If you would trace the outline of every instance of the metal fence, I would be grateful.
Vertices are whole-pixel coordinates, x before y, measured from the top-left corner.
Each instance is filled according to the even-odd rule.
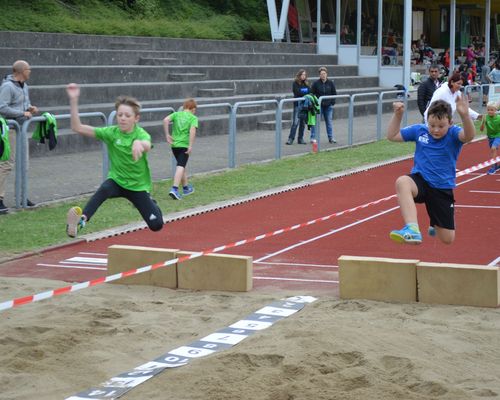
[[[346,133],[346,138],[341,146],[349,146],[366,141],[380,140],[382,136],[382,127],[383,103],[393,101],[398,94],[404,98],[400,101],[408,102],[408,91],[390,90],[391,91],[362,93],[348,95],[324,96],[319,98],[320,103],[326,99],[348,100],[336,105],[335,109],[347,106],[348,110]],[[238,111],[245,106],[270,106],[274,108],[273,115],[276,126],[270,137],[266,137],[265,151],[269,145],[274,146],[274,153],[270,158],[279,159],[283,157],[284,142],[283,137],[283,115],[290,111],[283,108],[301,100],[300,98],[286,98],[278,101],[277,99],[239,102],[234,104],[226,103],[200,104],[197,108],[216,108],[228,110],[227,155],[227,162],[224,168],[234,168],[238,165],[236,156],[243,153],[255,143],[255,148],[263,136],[256,137],[251,146],[238,129],[237,122],[239,116]],[[28,167],[29,153],[27,144],[28,138],[28,129],[33,123],[45,121],[45,117],[39,116],[24,122],[21,128],[13,121],[9,121],[16,131],[19,139],[17,144],[18,154],[16,161],[16,179],[15,183],[16,207],[27,207],[29,181],[28,174]],[[376,104],[377,124],[371,128],[371,136],[362,138],[355,134],[354,124],[355,116],[355,108],[362,103],[358,100],[365,97],[377,97],[375,101],[367,102],[362,104]],[[106,116],[100,112],[81,113],[79,117],[98,117],[106,125],[113,125],[116,115],[116,110]],[[176,110],[171,107],[163,107],[159,108],[143,108],[140,113],[170,113]],[[102,151],[102,176],[106,178],[108,170],[108,158],[106,148],[103,144]],[[321,120],[317,117],[316,128],[316,138],[318,142],[318,152],[321,148]],[[263,156],[256,153],[246,155],[246,162],[261,161]],[[69,113],[62,115],[55,115],[56,120],[70,119]],[[300,154],[309,152],[312,148],[303,146],[299,150]],[[171,155],[171,164],[171,177],[175,170],[175,161]],[[334,119],[334,127],[341,122]],[[362,129],[364,134],[367,127],[363,125]],[[408,107],[406,107],[405,122],[407,117]],[[291,154],[289,145],[286,154]],[[214,157],[224,158],[221,154]],[[161,121],[153,121],[158,124]],[[394,97],[389,99],[388,95]]]

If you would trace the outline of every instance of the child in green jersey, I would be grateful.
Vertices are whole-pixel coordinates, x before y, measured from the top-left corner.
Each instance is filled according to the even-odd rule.
[[[163,121],[164,130],[167,141],[171,146],[174,157],[176,158],[177,164],[172,187],[169,193],[170,197],[175,200],[179,200],[184,196],[190,195],[194,192],[194,188],[188,182],[186,170],[186,166],[190,155],[192,151],[192,147],[195,139],[196,131],[198,127],[198,118],[194,115],[196,111],[197,105],[194,99],[186,99],[183,105],[183,111],[173,113],[167,116]],[[179,184],[182,184],[182,194],[179,192]],[[172,132],[170,135],[170,123],[172,123]]]
[[[83,211],[78,207],[72,207],[67,213],[67,234],[71,237],[76,237],[77,233],[90,219],[102,203],[109,198],[123,197],[129,200],[137,209],[151,230],[158,231],[163,228],[163,217],[160,209],[150,195],[152,184],[151,176],[146,153],[151,149],[151,139],[149,134],[136,124],[139,120],[140,104],[132,97],[122,96],[118,98],[115,104],[117,125],[97,128],[81,123],[78,111],[78,101],[80,94],[80,87],[73,83],[67,86],[67,93],[70,101],[71,123],[71,128],[80,135],[97,139],[102,141],[106,144],[110,161],[109,175],[86,205]]]
[[[487,104],[487,114],[483,116],[483,120],[479,130],[482,132],[486,126],[486,130],[488,139],[488,144],[490,151],[491,158],[496,158],[498,154],[498,148],[500,145],[500,115],[497,115],[498,106],[495,102],[491,101]],[[494,174],[500,168],[498,163],[496,163],[486,172],[490,175]]]

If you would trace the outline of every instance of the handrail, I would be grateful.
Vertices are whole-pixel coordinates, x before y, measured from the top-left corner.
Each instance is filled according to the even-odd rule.
[[[227,102],[222,102],[224,103],[216,103],[198,104],[196,109],[211,108],[224,107],[228,107],[230,112],[229,115],[229,119],[230,117],[232,108],[231,104]],[[175,175],[176,167],[176,160],[173,156],[171,159],[171,163],[172,177]],[[231,122],[229,122],[228,134],[230,137],[231,127]],[[178,107],[178,111],[182,111],[183,110],[183,106]]]
[[[22,125],[20,141],[22,142],[21,153],[22,162],[21,169],[22,188],[21,193],[21,206],[25,209],[27,206],[28,178],[27,170],[28,168],[28,159],[29,155],[27,139],[28,139],[27,130],[32,123],[37,122],[46,121],[45,116],[36,116],[24,121]],[[106,116],[101,112],[78,113],[79,117],[100,117],[106,126]],[[62,114],[60,115],[54,115],[56,120],[71,119],[71,114]],[[16,188],[16,194],[17,192],[17,186]]]
[[[247,101],[237,102],[233,105],[230,116],[229,146],[229,168],[235,168],[236,163],[235,161],[236,143],[237,113],[238,108],[243,105],[251,105],[270,104],[274,104],[278,105],[278,102],[275,98],[270,100]]]
[[[368,92],[366,93],[361,93],[353,94],[350,99],[349,106],[349,115],[348,136],[348,146],[352,146],[353,142],[353,138],[354,118],[354,102],[357,97],[370,96],[378,96],[378,92]]]
[[[299,102],[303,100],[303,98],[285,98],[278,101],[278,106],[276,111],[275,126],[275,159],[281,159],[282,153],[281,149],[282,131],[282,123],[283,105],[286,103],[295,103]],[[293,120],[292,123],[293,125]]]
[[[15,162],[15,204],[16,208],[19,208],[21,203],[21,196],[22,174],[22,149],[23,143],[20,136],[21,128],[18,122],[14,120],[9,119],[6,121],[8,126],[14,128],[16,132],[16,146],[15,153],[16,151]]]

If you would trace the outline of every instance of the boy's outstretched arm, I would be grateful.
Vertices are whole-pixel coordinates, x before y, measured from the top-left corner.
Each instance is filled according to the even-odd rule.
[[[457,108],[456,108],[462,120],[462,125],[463,129],[459,132],[459,139],[464,143],[470,142],[474,138],[475,134],[475,128],[472,120],[469,114],[469,107],[467,97],[463,95],[456,98],[456,102]]]
[[[91,137],[95,137],[94,127],[87,125],[82,124],[79,116],[78,107],[78,99],[80,95],[80,90],[79,86],[75,83],[68,84],[66,89],[69,99],[70,103],[71,127],[74,131],[84,136]]]
[[[400,133],[401,123],[404,112],[404,103],[400,102],[393,102],[393,110],[394,112],[388,125],[387,132],[387,138],[389,141],[402,142],[404,141]]]

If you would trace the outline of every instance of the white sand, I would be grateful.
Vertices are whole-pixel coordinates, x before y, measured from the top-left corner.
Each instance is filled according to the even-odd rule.
[[[192,361],[186,366],[167,370],[127,393],[123,399],[231,400],[242,399],[289,400],[354,399],[370,400],[381,399],[494,399],[500,397],[500,310],[496,309],[415,304],[400,305],[367,301],[343,301],[320,296],[316,302],[305,306],[303,310],[250,337],[228,350]],[[193,292],[147,287],[108,284],[5,311],[0,313],[0,399],[62,399],[100,384],[108,379],[227,326],[266,305],[287,296],[316,294],[277,291],[273,293],[252,292],[246,293]],[[0,277],[0,301],[67,285],[61,282]]]

